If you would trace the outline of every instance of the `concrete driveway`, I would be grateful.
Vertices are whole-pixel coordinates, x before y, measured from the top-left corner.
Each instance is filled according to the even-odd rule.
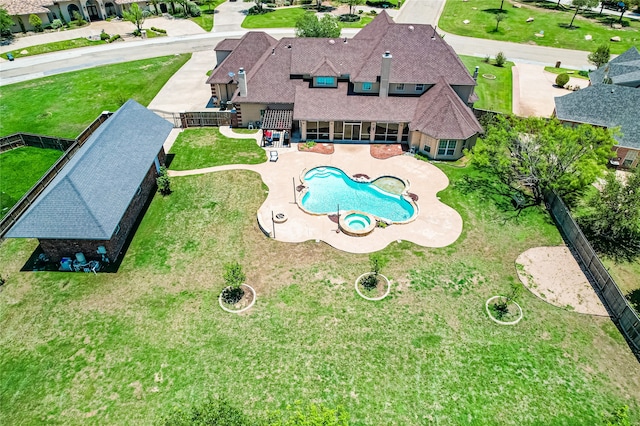
[[[517,115],[526,117],[531,116],[550,117],[554,111],[555,105],[554,98],[571,93],[571,91],[561,88],[555,87],[556,74],[544,71],[544,66],[519,62],[513,68],[513,113]],[[576,78],[571,78],[567,85],[584,87],[588,86],[589,82],[588,80]]]

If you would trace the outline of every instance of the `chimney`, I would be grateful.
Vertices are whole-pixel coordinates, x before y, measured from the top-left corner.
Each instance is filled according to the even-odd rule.
[[[474,81],[477,81],[479,73],[479,66],[476,66],[475,69],[473,76]]]
[[[247,95],[247,87],[246,74],[244,68],[240,68],[238,74],[238,78],[239,96],[242,97],[246,97]]]
[[[382,56],[382,62],[380,78],[380,86],[379,97],[387,97],[389,89],[389,82],[390,74],[391,70],[392,56],[388,50]]]

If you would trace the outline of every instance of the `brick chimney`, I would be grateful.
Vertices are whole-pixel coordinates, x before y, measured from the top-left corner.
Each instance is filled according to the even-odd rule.
[[[246,74],[244,68],[240,68],[238,74],[238,80],[239,96],[242,97],[246,97],[247,95],[247,87]]]
[[[380,78],[380,86],[379,97],[387,97],[389,89],[389,82],[390,74],[391,70],[392,56],[388,50],[382,56],[382,62]]]

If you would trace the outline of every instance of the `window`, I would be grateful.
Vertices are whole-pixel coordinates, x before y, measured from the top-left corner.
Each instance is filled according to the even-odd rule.
[[[334,86],[335,84],[335,78],[333,77],[316,77],[316,86]]]
[[[372,83],[370,82],[366,82],[362,83],[362,90],[364,91],[368,91],[372,90]]]
[[[120,231],[120,225],[117,225],[117,226],[114,232],[114,235],[118,235]]]
[[[329,122],[317,121],[307,121],[307,134],[306,136],[307,140],[319,140],[317,139],[325,140],[329,140]]]
[[[457,140],[440,140],[438,148],[438,156],[450,156],[454,155],[455,150],[457,142]]]
[[[416,84],[415,86],[415,90],[416,92],[420,92],[424,91],[424,84]]]
[[[396,91],[401,92],[405,90],[405,86],[404,83],[398,83],[394,86],[396,87]]]
[[[376,123],[375,134],[374,139],[378,141],[389,141],[393,142],[397,141],[397,138],[399,126],[398,123]]]

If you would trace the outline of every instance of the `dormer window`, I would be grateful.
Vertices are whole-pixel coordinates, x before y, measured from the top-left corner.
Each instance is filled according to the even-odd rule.
[[[415,86],[415,90],[416,92],[420,92],[424,91],[424,84],[416,84]]]
[[[405,86],[404,83],[398,83],[395,85],[396,91],[401,92],[405,90]]]
[[[320,77],[316,77],[316,86],[319,87],[331,87],[335,86],[335,77],[327,76],[318,76]]]
[[[371,91],[372,89],[372,83],[370,82],[366,82],[362,83],[362,90],[365,91]]]

